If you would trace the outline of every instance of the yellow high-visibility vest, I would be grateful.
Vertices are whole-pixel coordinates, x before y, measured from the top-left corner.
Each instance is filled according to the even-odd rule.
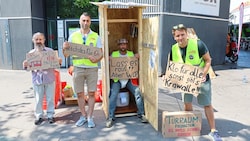
[[[205,65],[205,63],[203,59],[199,57],[199,54],[197,40],[195,39],[188,39],[188,44],[186,50],[185,64],[193,65],[195,66],[199,66],[203,68]],[[184,61],[181,54],[180,50],[180,46],[179,48],[178,43],[177,43],[172,46],[172,61],[175,62],[184,63]]]
[[[78,57],[76,56],[71,57],[73,58],[73,66],[80,66],[84,65],[85,66],[89,66],[98,67],[98,63],[92,63],[89,59],[85,58]],[[85,45],[96,47],[98,38],[98,34],[97,33],[92,31],[89,35],[88,33],[88,37],[87,37]],[[83,44],[84,42],[82,36],[83,35],[79,32],[74,32],[72,35],[72,43],[74,43]]]

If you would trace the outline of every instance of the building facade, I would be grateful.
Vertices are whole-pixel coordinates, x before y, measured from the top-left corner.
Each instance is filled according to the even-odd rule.
[[[133,0],[133,2],[151,4],[156,6],[146,8],[143,12],[143,18],[158,16],[160,17],[159,34],[160,59],[159,58],[160,73],[164,73],[165,71],[167,60],[167,55],[174,41],[171,32],[172,27],[177,24],[182,23],[189,27],[194,28],[199,38],[204,41],[207,45],[213,58],[212,65],[218,65],[224,62],[226,43],[226,37],[228,30],[228,22],[230,1],[224,0]],[[22,62],[25,58],[25,54],[34,47],[31,40],[32,34],[39,31],[45,33],[46,37],[46,45],[55,49],[59,49],[64,39],[67,38],[68,29],[65,28],[66,24],[65,20],[58,22],[56,10],[57,8],[56,0],[24,0],[20,1],[14,0],[0,0],[0,29],[1,33],[0,40],[0,69],[22,69]],[[58,31],[59,27],[63,32],[61,36]],[[122,2],[131,2],[131,0],[119,0]],[[67,66],[66,61],[64,66]],[[201,6],[204,9],[200,9]]]
[[[56,39],[54,33],[56,33],[55,27],[56,23],[56,0],[23,0],[19,1],[15,0],[0,0],[0,29],[1,33],[0,40],[0,69],[13,69],[15,70],[22,69],[22,62],[25,58],[27,52],[33,48],[32,37],[33,33],[38,32],[43,32],[46,36],[46,44],[56,48],[54,39]]]
[[[216,65],[223,64],[225,58],[226,38],[228,30],[229,14],[230,1],[224,0],[133,0],[133,2],[151,4],[156,6],[151,7],[147,7],[143,12],[144,18],[156,16],[160,16],[159,35],[159,69],[159,73],[165,73],[166,66],[167,62],[167,56],[172,44],[175,42],[173,39],[171,31],[173,26],[182,23],[188,27],[193,28],[200,39],[204,41],[207,45],[210,51],[212,58],[212,65]],[[110,0],[112,1],[131,2],[131,0]]]

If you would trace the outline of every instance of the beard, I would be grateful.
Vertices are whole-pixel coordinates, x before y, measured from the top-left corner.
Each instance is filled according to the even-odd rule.
[[[43,49],[44,45],[40,43],[39,43],[34,46],[40,51]]]
[[[84,28],[84,30],[89,28],[89,26],[85,24],[82,24],[80,25],[83,30]]]
[[[124,48],[121,49],[122,52],[126,52],[126,49]]]

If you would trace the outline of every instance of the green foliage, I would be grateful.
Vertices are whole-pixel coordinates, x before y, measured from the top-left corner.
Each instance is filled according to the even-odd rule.
[[[101,2],[105,0],[57,0],[57,14],[60,18],[64,19],[75,18],[79,18],[80,15],[84,12],[88,12],[92,17],[93,18],[98,18],[98,6],[92,4],[89,2]]]

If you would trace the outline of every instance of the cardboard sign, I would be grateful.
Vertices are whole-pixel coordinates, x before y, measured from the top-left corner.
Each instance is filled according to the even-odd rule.
[[[201,112],[197,111],[188,111],[170,112],[164,111],[162,115],[162,135],[165,137],[180,137],[195,136],[199,136],[200,134],[202,122],[202,116]]]
[[[60,68],[57,51],[41,51],[43,52],[39,52],[27,53],[26,56],[26,61],[27,59],[29,66],[28,64],[27,70],[39,70],[51,68]]]
[[[139,62],[138,58],[134,57],[115,57],[110,59],[110,78],[113,79],[125,79],[138,78],[139,74],[138,70]]]
[[[67,55],[75,55],[79,57],[88,58],[89,56],[93,56],[97,59],[101,58],[102,56],[102,52],[100,48],[88,46],[82,44],[70,43],[69,41],[70,46],[67,50],[66,48],[64,53]]]
[[[202,82],[201,82],[203,74],[203,69],[197,66],[188,65],[180,63],[175,63],[171,61],[169,61],[169,63],[167,66],[165,78],[164,83],[166,87],[177,90],[181,92],[193,94],[195,96],[197,96],[199,94],[200,88]]]

